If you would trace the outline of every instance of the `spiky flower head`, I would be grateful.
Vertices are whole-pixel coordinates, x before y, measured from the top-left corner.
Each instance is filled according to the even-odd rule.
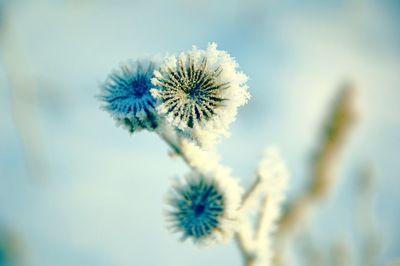
[[[218,50],[216,43],[211,43],[206,50],[200,50],[195,47],[190,51],[181,53],[179,56],[170,56],[155,74],[152,82],[156,88],[151,93],[161,102],[157,109],[160,114],[164,114],[171,123],[180,129],[186,131],[201,129],[218,133],[227,133],[229,124],[235,119],[238,107],[246,103],[249,98],[249,94],[246,87],[247,76],[237,70],[239,66],[235,61],[227,52]]]
[[[171,208],[168,213],[168,220],[173,231],[182,233],[182,240],[188,239],[192,239],[194,243],[205,244],[215,242],[220,242],[229,239],[233,234],[238,221],[238,213],[240,194],[240,189],[237,183],[232,179],[227,177],[219,178],[205,176],[196,172],[192,172],[186,176],[185,182],[180,182],[176,181],[168,197],[168,202]]]
[[[143,129],[154,130],[157,126],[158,115],[155,109],[157,100],[151,95],[150,90],[152,87],[151,81],[156,63],[150,60],[139,60],[137,61],[129,61],[120,65],[119,69],[115,70],[109,75],[104,83],[101,87],[102,89],[99,98],[105,103],[102,107],[109,112],[114,119],[120,124],[124,125],[131,132]]]

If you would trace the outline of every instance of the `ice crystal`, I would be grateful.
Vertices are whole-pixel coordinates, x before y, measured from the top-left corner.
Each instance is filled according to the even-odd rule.
[[[142,129],[147,129],[151,130],[157,127],[157,113],[155,109],[156,105],[156,99],[151,95],[150,90],[152,87],[151,80],[155,67],[155,63],[148,60],[143,60],[134,62],[130,61],[126,63],[121,64],[119,69],[112,72],[102,86],[102,92],[99,98],[106,104],[102,107],[108,111],[117,122],[125,126],[132,132]]]

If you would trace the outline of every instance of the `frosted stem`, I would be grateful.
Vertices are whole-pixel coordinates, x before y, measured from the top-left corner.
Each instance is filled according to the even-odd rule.
[[[258,175],[256,179],[253,183],[250,188],[246,191],[242,201],[242,207],[241,207],[244,212],[248,212],[251,208],[250,208],[257,199],[259,195],[262,191],[262,185],[263,183],[259,176]]]

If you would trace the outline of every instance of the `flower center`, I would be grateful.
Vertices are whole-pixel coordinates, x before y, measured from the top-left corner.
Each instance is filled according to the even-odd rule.
[[[203,204],[197,204],[199,205],[195,205],[194,210],[195,216],[198,217],[202,215],[203,214],[205,209],[205,205]]]
[[[197,103],[201,101],[200,97],[202,96],[201,85],[195,83],[189,88],[188,93],[189,98],[195,102],[197,102]]]
[[[139,78],[133,81],[131,86],[132,90],[132,95],[137,98],[139,98],[143,97],[144,94],[149,91],[149,85],[147,80],[143,77],[139,77]]]

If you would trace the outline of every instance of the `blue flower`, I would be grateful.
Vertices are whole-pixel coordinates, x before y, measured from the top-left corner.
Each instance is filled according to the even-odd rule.
[[[186,179],[186,183],[182,184],[177,184],[174,188],[174,192],[169,199],[169,202],[172,208],[168,214],[172,227],[175,231],[182,232],[182,240],[189,238],[196,242],[199,242],[206,239],[213,238],[213,233],[219,233],[222,231],[223,221],[226,211],[226,200],[224,192],[220,188],[218,183],[213,179],[207,178],[201,175],[196,174]]]
[[[102,107],[108,111],[117,122],[127,127],[132,132],[142,129],[154,130],[158,124],[157,113],[155,109],[157,100],[151,95],[150,90],[152,87],[151,80],[155,67],[155,63],[151,61],[145,61],[141,61],[122,63],[119,69],[112,72],[102,86],[102,92],[99,98],[106,104]]]

